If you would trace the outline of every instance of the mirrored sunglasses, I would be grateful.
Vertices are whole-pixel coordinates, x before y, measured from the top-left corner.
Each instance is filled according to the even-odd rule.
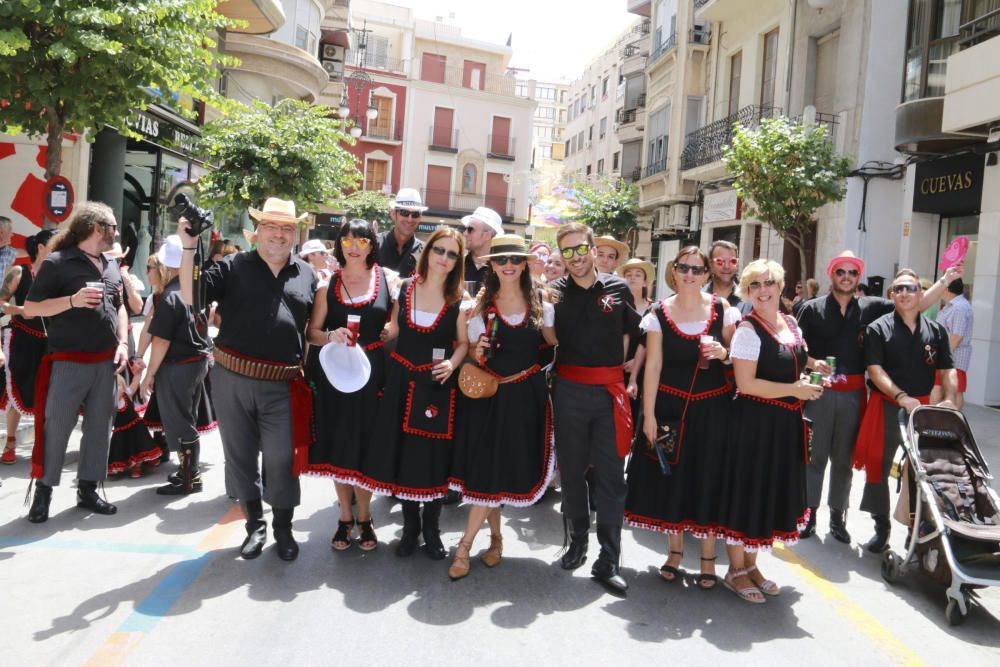
[[[734,267],[738,266],[738,258],[734,257],[732,258],[715,258],[712,260],[715,265],[721,267],[728,265]]]
[[[903,284],[895,285],[891,288],[892,293],[897,294],[915,294],[920,288],[919,284],[908,283]]]
[[[356,237],[346,237],[340,239],[341,246],[344,248],[351,248],[357,246],[360,250],[364,250],[370,247],[371,243],[369,239],[362,237],[354,238]]]
[[[563,258],[570,259],[574,256],[574,254],[582,256],[587,254],[591,250],[591,245],[587,243],[584,243],[577,246],[563,248],[559,251]]]

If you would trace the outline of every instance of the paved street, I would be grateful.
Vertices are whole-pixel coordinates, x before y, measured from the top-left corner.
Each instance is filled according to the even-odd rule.
[[[456,583],[446,577],[447,562],[433,562],[420,552],[405,561],[391,553],[401,527],[400,509],[382,498],[373,505],[381,546],[374,552],[331,553],[329,543],[337,515],[330,482],[307,478],[295,528],[303,552],[296,563],[281,562],[269,548],[255,561],[241,561],[235,554],[243,534],[239,509],[223,494],[221,448],[217,434],[207,441],[206,492],[167,503],[152,492],[167,471],[151,471],[143,479],[108,482],[107,495],[120,509],[115,517],[89,516],[74,506],[75,448],[69,456],[63,485],[55,490],[50,522],[36,527],[24,520],[28,462],[0,469],[0,563],[3,585],[0,614],[4,621],[3,665],[320,664],[348,661],[491,665],[555,660],[583,664],[666,659],[697,665],[735,658],[743,663],[850,664],[996,664],[1000,657],[1000,591],[987,589],[963,626],[951,629],[944,621],[942,592],[916,575],[890,589],[880,578],[878,560],[826,536],[826,512],[821,513],[819,537],[761,559],[762,570],[782,585],[782,594],[759,608],[743,603],[725,589],[702,593],[690,583],[667,585],[656,574],[667,547],[662,537],[636,530],[625,536],[625,573],[632,588],[626,601],[611,596],[588,578],[590,562],[571,576],[552,564],[562,540],[557,493],[530,509],[504,513],[505,561],[491,572],[474,559],[471,576]],[[1000,412],[970,406],[968,412],[989,460],[1000,467]],[[457,543],[465,511],[451,506],[442,517],[447,547]],[[871,522],[853,515],[849,525],[858,541],[868,539]],[[683,564],[697,569],[697,545],[691,541]],[[903,536],[897,526],[892,541],[898,550]],[[489,541],[482,533],[473,553]]]

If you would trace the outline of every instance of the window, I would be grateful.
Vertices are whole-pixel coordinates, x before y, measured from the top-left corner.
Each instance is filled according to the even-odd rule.
[[[742,54],[741,51],[730,57],[730,73],[729,86],[728,115],[734,115],[739,109],[740,84],[741,80]]]
[[[685,135],[688,135],[695,131],[702,126],[701,118],[704,97],[687,97],[685,115]]]
[[[586,167],[585,171],[586,177],[590,177],[592,173],[592,166],[588,164]]]
[[[561,104],[565,104],[566,98],[566,92],[568,91],[563,90],[559,92],[559,101]]]
[[[981,39],[992,37],[997,29],[998,17],[984,18],[991,12],[999,8],[996,0],[910,0],[903,92],[903,101],[943,95],[948,57],[960,50],[960,25],[964,22],[979,19],[977,27],[988,30]]]
[[[596,102],[597,89],[596,84],[590,87],[590,101],[592,107]]]
[[[484,88],[486,66],[485,63],[477,62],[468,60],[464,60],[463,67],[463,87],[475,90],[483,90]]]
[[[650,114],[647,126],[647,135],[648,139],[647,150],[647,166],[665,162],[667,154],[670,111],[670,104]]]
[[[428,53],[423,53],[421,63],[421,80],[436,83],[445,83],[445,78],[446,56]]]
[[[562,143],[558,143],[551,146],[551,151],[552,155],[551,159],[562,161],[565,157],[564,145]]]
[[[477,190],[477,171],[476,166],[470,163],[466,163],[462,171],[462,192],[465,194],[476,194]]]
[[[367,40],[366,59],[366,66],[382,69],[388,69],[388,61],[389,41],[387,37],[373,34],[368,36]]]
[[[386,183],[388,171],[388,161],[368,158],[366,163],[364,188],[369,191],[382,191]]]
[[[540,138],[553,139],[553,127],[536,127],[536,136]]]
[[[542,146],[541,149],[542,159],[552,159],[552,146]]]
[[[597,163],[597,175],[600,175],[599,176],[604,174],[604,161],[603,159],[599,159]]]
[[[608,94],[609,81],[609,77],[604,77],[602,83],[602,99],[606,99]]]
[[[594,129],[594,125],[590,125],[588,131],[588,135],[587,140],[589,141],[593,141]]]
[[[778,53],[778,29],[774,29],[763,37],[763,58],[761,74],[760,107],[773,107],[775,103],[775,88]]]
[[[553,128],[553,132],[552,135],[553,139],[558,140],[562,140],[563,131],[562,128],[561,128],[555,127],[557,128]]]
[[[564,125],[567,121],[566,114],[566,109],[559,109],[558,112],[558,122]]]
[[[555,116],[555,108],[550,106],[537,106],[535,113],[535,117],[545,119],[554,120]]]
[[[526,83],[518,80],[515,84],[515,94],[517,97],[526,98],[528,97],[528,87]]]
[[[619,167],[620,156],[620,152],[616,152],[613,154],[612,171],[618,171]]]
[[[567,156],[572,155],[572,149],[574,141],[570,140],[565,142],[565,153]]]
[[[296,25],[295,46],[311,54],[316,54],[316,38],[308,29],[301,25]]]
[[[536,98],[542,100],[556,100],[556,93],[555,88],[551,87],[547,87],[537,86],[536,89]]]
[[[607,117],[602,117],[599,122],[599,138],[604,139],[606,135],[607,131]]]
[[[584,132],[581,130],[577,135],[577,144],[578,150],[582,150],[584,147]]]

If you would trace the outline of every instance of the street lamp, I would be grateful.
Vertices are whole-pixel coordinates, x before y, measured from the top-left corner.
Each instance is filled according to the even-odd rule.
[[[349,131],[350,135],[356,139],[361,137],[363,133],[360,123],[361,119],[360,110],[360,99],[373,85],[372,79],[364,70],[366,66],[367,42],[368,31],[365,25],[361,30],[355,31],[359,33],[358,50],[361,54],[361,58],[358,64],[359,69],[353,72],[346,78],[345,83],[344,95],[340,103],[337,113],[341,118],[346,120],[351,115],[350,100],[351,91],[353,91],[355,102],[355,112],[353,116],[353,125]],[[378,111],[370,99],[364,114],[369,123],[378,117]]]

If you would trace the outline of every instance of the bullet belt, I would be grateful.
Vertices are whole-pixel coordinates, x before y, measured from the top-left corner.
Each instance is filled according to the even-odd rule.
[[[254,379],[270,381],[290,381],[301,375],[301,368],[300,364],[292,365],[287,365],[244,357],[228,351],[221,347],[217,346],[214,353],[215,361],[224,368],[234,373]]]

